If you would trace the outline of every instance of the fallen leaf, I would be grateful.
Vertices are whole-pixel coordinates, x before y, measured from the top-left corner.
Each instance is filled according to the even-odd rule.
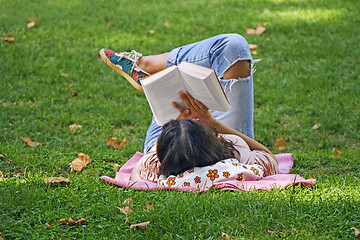
[[[257,50],[258,46],[259,45],[253,44],[250,43],[249,46],[250,50]]]
[[[145,230],[146,228],[150,223],[150,221],[146,221],[148,222],[137,223],[139,224],[134,224],[130,225],[131,230],[133,228],[138,229]]]
[[[249,44],[249,47],[252,54],[257,54],[257,51],[258,45],[254,44]]]
[[[54,225],[53,224],[49,222],[46,222],[45,225],[46,227],[50,227]]]
[[[68,77],[68,74],[67,73],[63,73],[59,75],[66,78]]]
[[[313,129],[315,130],[319,128],[321,125],[320,123],[317,123],[313,125],[312,128]]]
[[[259,35],[263,34],[266,30],[267,29],[259,24],[257,24],[256,33],[258,35]]]
[[[89,221],[88,219],[80,218],[77,220],[73,220],[70,216],[68,220],[66,219],[60,219],[58,222],[58,224],[63,225],[70,225],[83,224],[88,222]]]
[[[252,35],[256,34],[256,30],[254,29],[249,28],[245,28],[246,30],[246,34],[248,35]]]
[[[4,178],[3,174],[0,170],[0,181],[3,181],[7,179],[5,178]]]
[[[23,169],[19,169],[14,171],[15,174],[19,174],[24,173],[24,170]]]
[[[72,81],[69,85],[70,89],[72,93],[72,96],[78,96],[78,93],[74,90],[72,86],[73,86]]]
[[[6,157],[2,154],[0,154],[0,158],[4,158]]]
[[[113,164],[112,165],[112,166],[117,168],[121,167],[121,165],[116,163],[115,163]]]
[[[356,237],[358,237],[356,238],[360,240],[360,232],[357,228],[353,227],[350,229],[356,231],[354,232],[355,236]]]
[[[151,34],[155,34],[155,32],[156,31],[152,30],[147,31]]]
[[[78,224],[83,224],[88,222],[89,220],[84,218],[80,218],[75,222]]]
[[[81,130],[82,129],[82,125],[73,124],[68,127],[72,132],[76,132],[77,130]]]
[[[133,200],[130,198],[129,198],[123,201],[124,206],[125,205],[131,206],[133,204]]]
[[[260,35],[264,33],[266,29],[265,27],[264,27],[259,24],[258,23],[256,29],[249,28],[245,28],[247,36],[248,35]]]
[[[170,26],[169,22],[167,20],[164,24],[165,27],[169,28]]]
[[[58,224],[63,225],[67,225],[67,220],[65,219],[60,219],[58,222]]]
[[[60,177],[52,177],[44,179],[45,183],[52,183],[50,184],[57,183],[70,183],[69,179],[68,178]]]
[[[129,219],[130,218],[126,217],[125,223],[130,226],[131,225],[129,221]]]
[[[22,138],[24,137],[21,137],[23,141],[27,143],[30,147],[35,147],[39,146],[44,145],[44,143],[40,143],[31,141],[28,137]]]
[[[286,148],[285,140],[282,138],[277,138],[276,140],[275,138],[275,143],[276,141],[275,146],[276,146],[278,150],[282,150]]]
[[[148,211],[153,210],[155,210],[157,208],[157,204],[150,204],[150,202],[147,202],[146,205],[146,207]]]
[[[123,140],[114,141],[117,139],[114,137],[110,138],[109,137],[106,141],[106,145],[113,147],[115,149],[124,149],[125,147],[126,141],[127,143],[127,139],[125,136]]]
[[[10,42],[15,41],[15,38],[11,36],[7,36],[9,37],[0,37],[1,40]]]
[[[107,23],[108,28],[114,28],[115,25],[113,23],[109,23],[108,25]]]
[[[35,26],[35,21],[32,21],[27,24],[27,28],[31,28]]]
[[[126,215],[127,215],[133,212],[133,210],[128,206],[127,206],[123,208],[117,207],[120,211]]]
[[[231,239],[229,235],[223,232],[221,234],[223,238],[223,239],[228,240],[230,240]]]
[[[264,40],[269,41],[271,39],[268,37]]]
[[[78,153],[78,158],[77,158],[70,163],[69,164],[71,169],[71,173],[73,171],[82,171],[82,168],[86,166],[87,166],[87,164],[91,163],[91,161],[88,155],[84,154],[85,153],[80,153],[79,155]]]
[[[336,155],[336,157],[340,157],[343,152],[341,152],[336,148],[334,148],[334,151]]]

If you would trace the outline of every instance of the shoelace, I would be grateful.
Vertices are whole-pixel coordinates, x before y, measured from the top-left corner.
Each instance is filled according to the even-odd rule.
[[[120,61],[122,57],[123,58],[129,58],[133,60],[134,60],[134,64],[132,65],[131,72],[133,71],[135,67],[138,68],[139,68],[137,64],[138,59],[142,57],[142,54],[139,53],[134,50],[130,51],[132,52],[127,52],[115,53],[116,55],[120,57],[118,61]]]

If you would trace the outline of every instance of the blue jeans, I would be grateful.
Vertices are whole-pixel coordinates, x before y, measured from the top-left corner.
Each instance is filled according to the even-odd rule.
[[[242,35],[234,34],[222,34],[204,40],[177,48],[171,51],[167,59],[166,67],[179,64],[183,61],[189,62],[206,67],[214,69],[219,77],[219,80],[230,103],[231,109],[227,112],[211,111],[214,118],[251,138],[254,138],[253,121],[253,79],[252,75],[254,62],[251,55],[248,43]],[[228,68],[240,60],[249,60],[251,65],[250,77],[235,79],[221,79]],[[147,133],[144,145],[144,153],[147,153],[156,142],[163,128],[158,125],[153,116],[152,121]]]

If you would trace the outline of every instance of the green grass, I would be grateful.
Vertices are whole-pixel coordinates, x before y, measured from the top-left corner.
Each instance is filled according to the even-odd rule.
[[[353,227],[360,229],[360,133],[359,105],[360,85],[359,72],[360,2],[356,0],[272,0],[241,1],[237,0],[140,1],[136,0],[108,1],[36,1],[0,0],[0,37],[14,36],[14,42],[0,41],[0,155],[0,170],[8,180],[0,182],[0,236],[6,239],[221,239],[221,231],[238,239],[355,239]],[[255,99],[255,136],[275,153],[290,152],[294,153],[295,163],[292,172],[318,179],[314,188],[295,187],[267,192],[228,192],[212,191],[200,194],[165,191],[144,192],[112,187],[98,178],[103,175],[114,176],[117,169],[110,164],[117,163],[122,164],[137,151],[142,151],[145,134],[151,119],[151,114],[145,98],[119,75],[110,69],[99,59],[98,51],[104,47],[120,51],[137,50],[145,55],[166,52],[176,47],[222,33],[239,32],[250,42],[259,46],[256,58],[262,58],[254,77]],[[127,197],[134,199],[133,212],[129,216],[130,223],[152,221],[145,231],[130,229],[125,222],[126,216],[117,209]],[[68,164],[82,151],[90,156],[92,163],[80,173],[71,173]],[[125,150],[114,150],[104,144],[108,137],[128,138]],[[69,227],[56,224],[58,220],[71,217],[75,219],[83,217],[90,220],[87,224]],[[50,186],[45,184],[42,179],[54,176],[69,177],[70,185]],[[245,36],[245,27],[253,28],[266,22],[267,31],[261,36]],[[37,142],[45,142],[44,146],[30,148],[20,138],[26,136]],[[278,151],[274,140],[281,137],[286,140],[286,150]],[[82,125],[83,130],[73,133],[67,127],[74,123]],[[155,211],[146,211],[147,201],[158,205]],[[26,26],[29,19],[35,19],[36,25],[28,30]],[[73,97],[69,86],[71,82],[79,96]],[[334,147],[344,153],[339,157],[335,157]],[[52,227],[46,227],[46,222],[53,223]],[[318,129],[311,128],[316,124],[321,124]]]

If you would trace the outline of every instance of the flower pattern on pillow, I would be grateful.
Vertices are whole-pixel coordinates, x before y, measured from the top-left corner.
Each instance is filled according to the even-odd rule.
[[[211,181],[213,181],[217,178],[219,178],[219,175],[216,173],[219,172],[215,169],[213,170],[209,170],[207,175],[206,176],[210,178]]]
[[[173,184],[174,186],[176,182],[175,181],[175,177],[169,177],[167,183],[166,183],[170,188]]]
[[[228,178],[230,175],[231,174],[227,171],[226,171],[224,172],[223,173],[223,177]]]
[[[197,175],[194,179],[194,182],[198,184],[201,183],[201,178],[198,176]]]
[[[171,175],[168,177],[161,175],[159,177],[158,183],[163,186],[167,186],[169,188],[188,187],[192,187],[196,189],[200,187],[210,187],[215,186],[218,184],[226,184],[235,180],[238,181],[238,187],[241,188],[243,184],[247,181],[255,181],[261,179],[263,176],[264,171],[262,167],[258,164],[248,165],[240,163],[238,160],[232,158],[219,161],[211,166],[199,167],[195,167],[177,175]]]
[[[243,180],[243,173],[239,174],[238,175],[238,176],[236,180],[241,181]]]
[[[253,171],[255,175],[260,176],[259,171],[259,170],[253,167],[251,167],[252,172]]]

